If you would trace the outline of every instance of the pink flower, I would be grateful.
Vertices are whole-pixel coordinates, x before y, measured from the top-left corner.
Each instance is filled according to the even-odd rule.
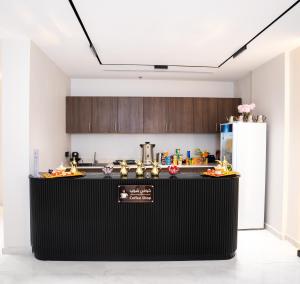
[[[254,110],[256,106],[254,103],[251,103],[250,106],[251,110]]]
[[[238,112],[241,113],[242,113],[242,105],[239,105],[238,108]]]
[[[238,108],[238,112],[241,113],[249,113],[255,108],[255,104],[253,103],[249,105],[247,104],[239,105]]]

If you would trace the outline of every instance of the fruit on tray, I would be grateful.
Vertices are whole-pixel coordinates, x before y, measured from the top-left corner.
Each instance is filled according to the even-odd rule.
[[[64,177],[81,176],[86,175],[83,173],[78,171],[76,165],[75,166],[72,162],[71,164],[71,168],[70,170],[66,170],[68,169],[62,165],[64,164],[62,164],[54,170],[50,169],[49,168],[48,173],[42,173],[42,176],[45,178],[49,178]]]
[[[216,172],[217,170],[219,174],[221,170],[223,174],[224,173],[225,173],[229,171],[232,171],[232,165],[227,161],[225,155],[223,161],[217,160],[215,161],[218,162],[218,166],[216,167],[215,168]]]
[[[230,171],[221,171],[221,174],[219,170],[212,169],[208,169],[207,171],[202,173],[202,175],[216,177],[230,176],[235,175],[239,175],[239,173],[238,172]]]

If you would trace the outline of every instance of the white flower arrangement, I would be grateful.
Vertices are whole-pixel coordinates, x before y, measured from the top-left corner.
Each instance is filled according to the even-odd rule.
[[[251,110],[252,112],[255,108],[257,106],[253,103],[249,104],[245,104],[241,105],[238,106],[238,112],[245,115],[251,113]]]

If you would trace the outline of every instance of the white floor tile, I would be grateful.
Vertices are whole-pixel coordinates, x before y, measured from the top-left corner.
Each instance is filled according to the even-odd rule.
[[[239,236],[237,256],[231,260],[221,261],[197,261],[175,262],[61,262],[39,261],[32,256],[0,255],[0,284],[49,284],[65,284],[76,284],[81,283],[88,284],[101,283],[105,284],[116,283],[133,284],[138,283],[149,284],[158,283],[187,284],[191,283],[220,284],[234,283],[253,284],[300,284],[300,259],[296,255],[296,249],[287,242],[279,240],[266,230],[260,231],[245,231],[239,232]]]

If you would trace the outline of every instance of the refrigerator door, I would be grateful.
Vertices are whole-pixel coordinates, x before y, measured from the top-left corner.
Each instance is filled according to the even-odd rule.
[[[241,174],[239,186],[239,202],[238,229],[260,229],[264,228],[265,189],[266,159],[266,123],[233,123],[233,148],[232,163],[233,169],[238,171]]]
[[[225,158],[231,165],[232,161],[233,141],[233,131],[232,133],[233,125],[231,124],[221,124],[221,152],[220,159],[222,160]]]

